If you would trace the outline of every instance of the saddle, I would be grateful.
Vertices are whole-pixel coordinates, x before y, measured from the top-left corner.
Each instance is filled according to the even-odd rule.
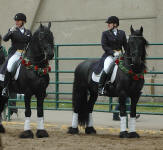
[[[111,68],[108,74],[112,74],[111,75],[110,81],[109,79],[106,79],[106,82],[104,86],[104,93],[106,93],[102,96],[116,97],[117,95],[115,88],[114,82],[115,80],[118,68],[118,65],[114,63],[114,64]],[[103,69],[100,74],[95,74],[95,72],[92,73],[92,79],[93,81],[98,83],[100,79],[100,77],[102,73]]]
[[[110,79],[111,80],[107,82],[113,83],[116,77],[117,69],[118,69],[118,65],[114,64],[110,70],[109,74],[112,74]],[[92,79],[93,81],[98,83],[100,79],[101,75],[103,71],[103,69],[100,74],[96,74],[94,71],[92,74]]]

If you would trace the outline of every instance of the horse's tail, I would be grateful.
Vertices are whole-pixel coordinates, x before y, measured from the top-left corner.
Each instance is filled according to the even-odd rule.
[[[73,104],[73,109],[75,113],[78,113],[78,121],[79,125],[84,126],[88,123],[89,116],[88,105],[87,99],[88,95],[88,79],[87,81],[88,75],[88,71],[87,67],[88,67],[85,62],[78,65],[78,66],[75,71],[74,77],[73,90],[72,100]]]

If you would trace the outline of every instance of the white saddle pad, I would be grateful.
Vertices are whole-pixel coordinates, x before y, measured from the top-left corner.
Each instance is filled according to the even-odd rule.
[[[16,81],[18,79],[20,70],[21,65],[18,66],[20,67],[18,67],[15,75],[14,78]]]
[[[99,74],[98,75],[93,72],[92,75],[92,79],[93,81],[98,83],[100,79],[101,75],[103,71],[102,69],[102,72]],[[119,65],[115,65],[114,70],[113,68],[113,72],[111,78],[111,82],[112,84],[115,80],[117,72],[118,66]]]

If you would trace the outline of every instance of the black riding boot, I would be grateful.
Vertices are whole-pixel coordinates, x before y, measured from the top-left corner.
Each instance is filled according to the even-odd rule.
[[[8,86],[12,78],[12,76],[10,72],[6,71],[4,82],[4,89],[2,91],[2,96],[9,97],[8,88]]]
[[[100,78],[98,86],[98,94],[100,95],[104,95],[103,87],[104,87],[107,77],[107,73],[106,75],[105,71],[103,71]]]

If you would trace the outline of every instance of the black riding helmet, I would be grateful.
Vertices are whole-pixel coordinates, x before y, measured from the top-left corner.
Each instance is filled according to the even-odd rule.
[[[119,18],[115,16],[112,16],[108,17],[108,18],[105,23],[109,23],[110,25],[110,23],[117,24],[118,27],[119,25]]]
[[[14,18],[15,22],[17,20],[21,20],[26,22],[26,15],[22,13],[17,13]]]

